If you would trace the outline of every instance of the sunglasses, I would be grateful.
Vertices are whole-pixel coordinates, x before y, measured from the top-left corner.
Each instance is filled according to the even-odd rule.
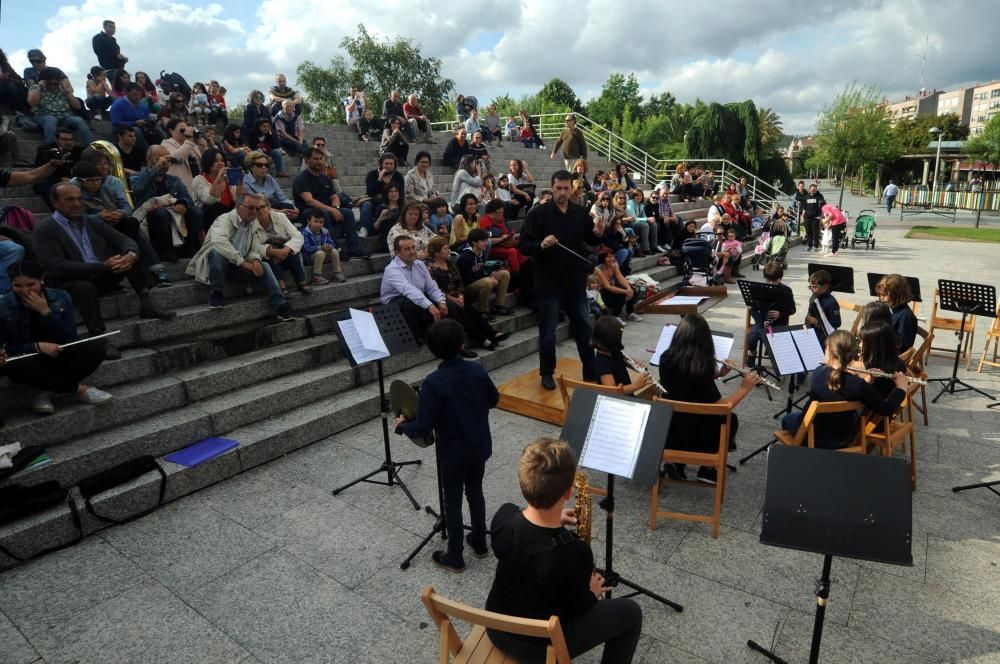
[[[250,165],[253,167],[259,167],[266,168],[269,166],[269,162],[257,162]]]

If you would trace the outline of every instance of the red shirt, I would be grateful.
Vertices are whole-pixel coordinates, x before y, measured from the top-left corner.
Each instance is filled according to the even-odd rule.
[[[418,104],[411,104],[407,102],[403,104],[403,110],[405,119],[408,119],[416,117],[420,117],[424,115],[421,108]]]

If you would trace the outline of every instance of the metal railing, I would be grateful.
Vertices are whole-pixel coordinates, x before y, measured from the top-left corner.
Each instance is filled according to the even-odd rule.
[[[1000,191],[990,190],[985,192],[957,191],[932,191],[925,187],[911,187],[901,188],[896,201],[902,206],[927,209],[934,208],[993,211],[1000,211]]]
[[[773,209],[777,204],[787,205],[790,196],[771,183],[761,179],[755,174],[725,159],[664,159],[656,157],[580,113],[576,113],[577,125],[583,132],[587,142],[588,150],[604,157],[614,164],[625,163],[637,182],[652,188],[658,183],[672,176],[679,161],[715,172],[717,185],[723,190],[734,184],[739,184],[741,178],[746,178],[751,197],[766,209]],[[556,139],[564,127],[566,113],[544,113],[530,116],[540,137],[544,140]],[[434,131],[453,131],[460,123],[456,120],[431,123]]]

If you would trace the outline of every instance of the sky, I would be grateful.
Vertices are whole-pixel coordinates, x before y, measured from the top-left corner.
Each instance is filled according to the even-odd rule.
[[[441,58],[443,74],[456,81],[456,92],[474,95],[482,102],[507,92],[516,98],[536,91],[553,76],[563,78],[583,101],[597,96],[610,72],[634,72],[645,96],[669,90],[680,102],[753,100],[758,106],[771,108],[781,117],[786,134],[803,135],[813,132],[817,115],[848,83],[874,84],[893,102],[918,92],[925,53],[925,87],[951,89],[1000,78],[1000,65],[993,32],[1000,23],[1000,3],[996,0],[848,0],[819,4],[779,0],[717,0],[711,3],[665,3],[660,0],[634,0],[623,6],[603,0],[577,0],[568,14],[565,3],[535,0],[509,0],[488,11],[468,0],[371,0],[350,3],[321,0],[83,0],[1,0],[0,5],[0,45],[17,71],[27,65],[26,50],[40,46],[52,65],[62,68],[81,92],[88,69],[97,62],[90,45],[104,18],[114,19],[129,71],[143,70],[155,78],[164,69],[181,73],[189,81],[216,79],[228,88],[228,103],[244,101],[248,90],[269,88],[277,72],[285,73],[294,88],[296,66],[306,59],[322,65],[339,52],[339,42],[362,22],[375,34],[408,37],[421,44],[423,55]]]

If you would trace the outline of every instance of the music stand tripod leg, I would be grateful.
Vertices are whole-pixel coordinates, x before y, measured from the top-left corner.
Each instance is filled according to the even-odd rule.
[[[772,440],[750,453],[740,459],[739,462],[740,465],[745,465],[745,463],[759,454],[769,449],[773,445],[778,442],[776,439],[772,439]]]
[[[952,492],[959,492],[971,489],[980,488],[985,488],[994,493],[1000,496],[1000,492],[994,487],[1000,485],[1000,480],[993,481],[953,487]]]

